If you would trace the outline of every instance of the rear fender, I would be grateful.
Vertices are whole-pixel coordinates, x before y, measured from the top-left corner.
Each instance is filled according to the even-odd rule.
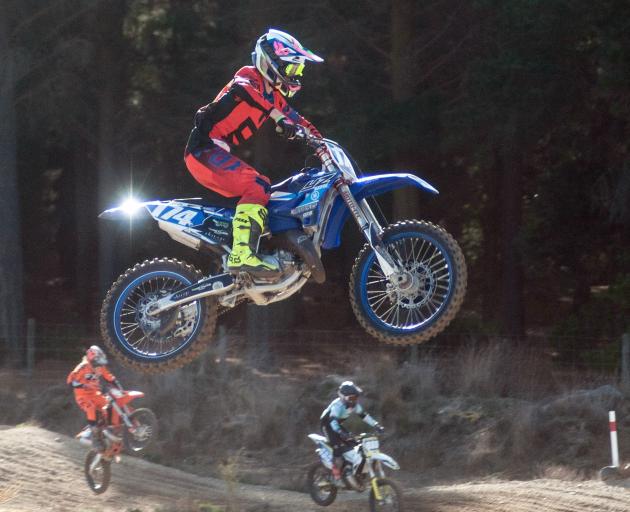
[[[426,181],[412,174],[406,173],[391,173],[364,177],[351,184],[349,187],[354,197],[358,201],[394,190],[410,186],[418,188],[432,194],[439,194],[438,190]],[[326,227],[322,243],[322,248],[327,249],[338,247],[341,243],[341,233],[349,214],[348,208],[339,195],[335,198]]]
[[[123,205],[103,211],[98,217],[102,219],[115,221],[148,220],[153,218],[151,211],[158,205],[164,203],[161,201],[148,201],[150,202],[136,203],[127,205]]]
[[[323,465],[329,469],[333,468],[332,467],[333,460],[333,456],[332,447],[328,443],[328,441],[326,437],[316,434],[309,434],[308,436],[318,447],[316,451]]]
[[[322,443],[327,444],[327,440],[324,436],[317,434],[308,434],[309,439],[310,439],[316,444],[318,444]]]

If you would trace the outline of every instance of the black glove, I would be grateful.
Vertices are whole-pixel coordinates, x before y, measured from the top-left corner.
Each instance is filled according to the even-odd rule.
[[[297,132],[297,125],[291,121],[286,118],[283,118],[278,121],[276,131],[284,137],[290,140],[295,139]]]
[[[379,434],[383,434],[385,432],[385,428],[381,425],[380,424],[376,424],[375,426],[374,424],[374,428]]]

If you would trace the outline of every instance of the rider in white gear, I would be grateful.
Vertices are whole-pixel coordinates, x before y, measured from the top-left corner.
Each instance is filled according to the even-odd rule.
[[[320,418],[321,428],[333,447],[333,464],[332,471],[333,477],[337,482],[341,480],[341,468],[343,464],[343,456],[347,451],[352,450],[355,444],[349,431],[343,427],[343,423],[352,413],[356,414],[367,424],[381,433],[384,429],[373,417],[368,414],[358,402],[359,397],[363,390],[351,381],[345,381],[338,387],[338,398],[332,401],[323,412]]]

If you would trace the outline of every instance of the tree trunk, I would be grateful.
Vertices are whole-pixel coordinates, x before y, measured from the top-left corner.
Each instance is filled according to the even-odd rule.
[[[481,211],[481,222],[483,233],[483,250],[480,265],[483,274],[481,278],[482,308],[482,318],[485,324],[496,321],[500,317],[499,306],[500,302],[499,291],[500,278],[497,274],[497,270],[500,266],[500,239],[499,226],[502,218],[501,209],[501,186],[504,169],[503,158],[499,148],[495,147],[493,153],[493,165],[482,175],[483,187],[486,198]]]
[[[391,81],[392,97],[395,103],[403,103],[411,99],[415,92],[415,73],[416,65],[413,55],[415,32],[415,13],[416,4],[415,0],[393,0],[391,8]],[[413,187],[407,187],[394,191],[393,214],[395,220],[419,218],[419,191]],[[413,168],[415,147],[400,147],[392,157],[393,164],[400,170],[406,170]]]
[[[519,149],[510,146],[504,153],[503,160],[505,164],[501,177],[501,240],[501,324],[504,332],[514,338],[522,337],[524,332],[523,275],[521,253],[522,210],[522,172],[524,163]]]
[[[122,32],[127,3],[123,0],[111,0],[107,2],[102,2],[96,12],[97,40],[99,44],[98,62],[101,88],[98,97],[98,162],[97,166],[98,178],[98,203],[99,211],[112,206],[113,202],[122,198],[125,192],[122,170],[123,159],[121,155],[121,147],[117,144],[120,120],[117,115],[124,103],[124,71],[123,58],[125,46]],[[107,223],[99,222],[99,288],[102,295],[108,288],[114,276],[115,247],[113,241],[113,227]]]
[[[0,214],[1,223],[0,231],[0,352],[6,348],[7,355],[10,361],[14,363],[19,359],[21,341],[20,337],[23,315],[22,274],[22,250],[18,185],[17,184],[17,160],[16,115],[14,101],[16,74],[16,63],[13,50],[10,46],[10,25],[6,6],[0,8],[0,158]]]
[[[93,186],[96,176],[91,164],[86,166],[89,156],[84,147],[77,147],[74,152],[75,158],[73,165],[74,176],[76,241],[75,249],[76,253],[75,280],[75,293],[77,308],[77,313],[81,318],[90,319],[94,313],[94,300],[98,285],[95,279],[98,269],[93,263],[93,256],[97,243],[97,235],[94,231],[96,210],[96,191]]]

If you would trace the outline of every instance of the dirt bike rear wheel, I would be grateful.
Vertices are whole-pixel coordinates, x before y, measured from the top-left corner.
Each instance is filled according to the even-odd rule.
[[[85,460],[84,469],[85,476],[89,487],[96,494],[101,494],[105,492],[109,485],[111,477],[111,462],[102,458],[92,472],[90,469],[92,463],[97,455],[97,451],[91,450],[87,455]]]
[[[337,493],[337,487],[330,483],[330,470],[318,462],[310,466],[307,475],[307,486],[311,497],[315,503],[321,506],[327,506],[331,504],[335,501]]]
[[[215,297],[208,297],[172,308],[157,316],[149,316],[146,311],[152,302],[167,294],[199,281],[203,277],[201,272],[191,265],[175,259],[155,258],[135,265],[120,276],[107,293],[101,309],[100,323],[101,333],[106,345],[123,364],[143,373],[160,373],[179,368],[195,359],[212,340],[215,331],[218,307]]]
[[[371,488],[369,498],[370,512],[403,512],[402,492],[398,484],[389,478],[378,478],[377,483],[381,496],[380,501],[375,497],[373,488]]]
[[[158,423],[155,415],[149,408],[140,408],[135,410],[128,416],[133,425],[133,432],[125,425],[123,437],[124,445],[128,452],[138,453],[147,449],[154,441],[157,436],[158,430]]]
[[[367,243],[357,257],[351,275],[349,288],[351,305],[358,321],[367,332],[378,340],[389,344],[408,345],[421,343],[432,338],[444,330],[458,312],[463,302],[467,284],[467,272],[463,252],[453,237],[442,228],[427,221],[400,221],[385,228],[382,234],[383,245],[402,271],[391,279],[386,278],[371,246]]]

